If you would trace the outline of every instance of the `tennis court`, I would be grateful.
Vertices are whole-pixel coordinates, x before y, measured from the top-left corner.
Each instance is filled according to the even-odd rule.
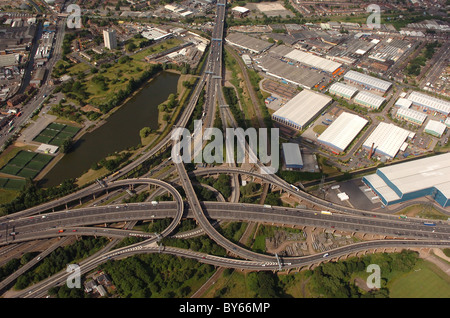
[[[1,173],[17,176],[25,178],[29,178],[34,179],[47,165],[53,158],[52,156],[37,153],[26,151],[21,151],[5,165],[0,169]]]
[[[34,141],[46,144],[57,146],[61,146],[64,141],[69,138],[73,138],[80,130],[80,128],[63,124],[57,123],[51,123],[36,136],[33,140]]]

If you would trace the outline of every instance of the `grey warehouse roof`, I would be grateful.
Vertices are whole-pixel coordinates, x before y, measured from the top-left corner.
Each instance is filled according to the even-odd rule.
[[[371,76],[351,70],[344,75],[344,79],[354,81],[374,88],[383,91],[387,91],[390,87],[392,85],[390,82],[379,79],[375,77]]]
[[[226,41],[233,45],[246,49],[247,49],[255,53],[260,53],[270,48],[273,44],[269,43],[269,42],[252,37],[244,34],[236,33],[231,33],[226,37]]]

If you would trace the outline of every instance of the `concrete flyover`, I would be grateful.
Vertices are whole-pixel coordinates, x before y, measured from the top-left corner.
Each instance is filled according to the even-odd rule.
[[[130,179],[115,181],[108,184],[103,187],[99,186],[93,188],[88,191],[84,189],[67,197],[61,198],[37,207],[28,209],[21,212],[16,213],[12,216],[8,216],[0,218],[0,233],[7,233],[5,236],[0,238],[0,244],[8,243],[9,235],[9,232],[14,232],[15,222],[29,220],[34,215],[71,202],[101,192],[119,187],[141,185],[155,185],[163,188],[172,195],[176,204],[176,214],[173,218],[173,220],[167,228],[159,234],[161,237],[165,237],[175,230],[184,214],[184,201],[180,194],[175,188],[175,187],[164,181],[156,179],[146,178],[138,178],[136,179]],[[138,216],[142,219],[151,219],[151,211],[143,211],[143,215]],[[105,207],[93,207],[89,209],[81,209],[81,211],[88,210],[86,211],[101,209]],[[48,213],[48,217],[58,216],[57,212]],[[113,210],[118,206],[112,207],[106,207]],[[92,224],[98,224],[94,219]],[[121,205],[123,209],[127,206]],[[110,219],[112,223],[114,219]],[[58,226],[55,223],[55,228]],[[21,237],[17,236],[18,240]]]

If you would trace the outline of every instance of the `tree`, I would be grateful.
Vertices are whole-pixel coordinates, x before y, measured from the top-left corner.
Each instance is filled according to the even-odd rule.
[[[152,134],[152,129],[149,127],[145,127],[141,129],[140,132],[140,137],[142,138],[146,138],[151,132]]]
[[[73,144],[73,139],[69,137],[70,138],[65,139],[62,144],[60,149],[62,153],[68,153],[72,150],[74,143]]]

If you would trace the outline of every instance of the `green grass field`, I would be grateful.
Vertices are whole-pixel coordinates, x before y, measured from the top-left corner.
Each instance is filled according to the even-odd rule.
[[[64,141],[68,138],[73,138],[80,130],[80,128],[57,123],[51,123],[34,138],[33,141],[56,146],[61,146]]]
[[[20,151],[16,156],[6,163],[0,170],[1,173],[22,177],[27,179],[29,178],[34,179],[39,173],[53,158],[52,156],[25,151]],[[0,183],[0,188],[9,188],[10,181],[3,183],[5,182]],[[11,188],[15,189],[19,189],[24,185],[21,183]]]
[[[413,271],[410,272],[399,277],[393,278],[391,282],[388,283],[388,287],[390,291],[390,298],[450,298],[450,276],[447,275],[434,264],[420,259]]]

